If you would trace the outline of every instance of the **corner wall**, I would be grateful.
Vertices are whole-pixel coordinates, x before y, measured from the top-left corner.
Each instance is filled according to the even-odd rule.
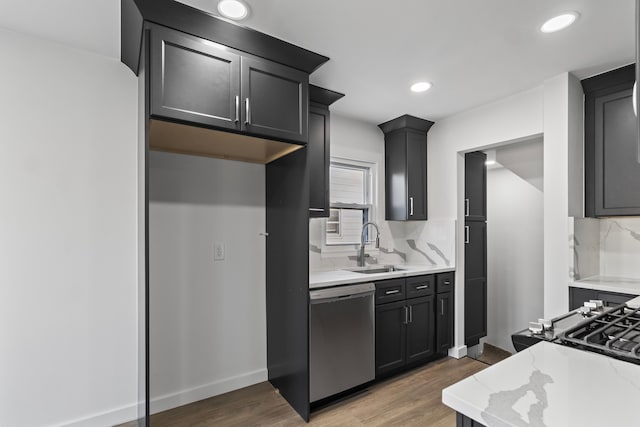
[[[122,64],[116,60],[0,29],[0,51],[3,57],[0,69],[0,117],[0,193],[3,199],[0,214],[0,395],[0,426],[81,425],[85,426],[114,425],[137,418],[137,350],[138,201],[137,78]]]

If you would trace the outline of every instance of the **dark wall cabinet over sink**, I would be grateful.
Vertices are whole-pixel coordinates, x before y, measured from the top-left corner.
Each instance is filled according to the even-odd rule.
[[[307,155],[310,180],[309,217],[329,217],[330,211],[329,193],[330,189],[329,179],[330,167],[330,115],[329,106],[344,96],[343,94],[309,84],[309,98],[310,102],[309,115],[309,139],[307,147]]]
[[[428,361],[437,355],[446,353],[453,343],[453,272],[379,281],[376,285],[376,378],[392,374]]]
[[[386,220],[427,220],[427,133],[434,122],[407,115],[405,115],[379,125],[385,136],[385,195]]]
[[[150,73],[151,81],[150,96],[152,117],[174,120],[190,124],[248,133],[252,135],[286,141],[306,143],[308,138],[307,128],[308,104],[308,74],[298,70],[222,46],[212,42],[152,24],[150,54],[151,62]]]
[[[632,91],[635,78],[635,65],[631,65],[602,74],[582,81],[585,97],[585,215],[591,217],[622,216],[640,216],[640,164],[637,160],[638,136],[636,125],[636,117],[633,112]]]

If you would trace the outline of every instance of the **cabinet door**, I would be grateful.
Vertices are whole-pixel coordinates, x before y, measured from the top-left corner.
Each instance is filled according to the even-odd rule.
[[[440,353],[447,354],[449,348],[453,347],[453,333],[454,309],[453,292],[446,292],[444,293],[437,294],[435,307],[436,313],[436,352]]]
[[[408,309],[403,301],[395,302],[376,306],[376,376],[377,376],[401,367],[405,364],[406,350],[406,322],[408,322]]]
[[[259,58],[243,56],[241,65],[242,109],[242,125],[244,130],[253,134],[280,139],[308,143],[308,75],[303,72]]]
[[[239,83],[240,71],[240,56],[218,48],[201,39],[183,34],[161,27],[154,26],[151,31],[150,104],[152,116],[165,118],[202,125],[230,129],[240,129],[240,87]]]
[[[415,131],[407,131],[406,139],[407,167],[407,192],[408,200],[406,201],[407,207],[407,219],[412,220],[427,220],[427,147],[425,134]]]
[[[406,178],[407,176],[407,164],[406,166],[407,153],[406,136],[403,130],[397,130],[385,135],[385,220],[402,221],[407,220],[408,210],[408,194]]]
[[[308,167],[310,179],[310,206],[309,208],[311,217],[329,217],[329,194],[330,140],[329,136],[330,126],[330,116],[328,108],[312,104],[309,111],[309,139],[307,147],[307,151]]]
[[[474,345],[478,344],[480,338],[486,336],[487,332],[487,271],[486,267],[487,263],[486,254],[486,223],[482,222],[477,222],[469,221],[465,223],[465,292],[464,296],[465,304],[465,345]]]
[[[632,88],[597,98],[595,104],[595,216],[628,215],[640,215],[640,164],[637,160],[637,141],[636,118],[633,112],[632,103]]]
[[[435,353],[435,334],[434,295],[411,299],[406,301],[409,311],[409,317],[406,330],[407,340],[407,348],[406,355],[407,363],[413,362],[427,358]]]
[[[482,221],[486,221],[486,155],[481,152],[473,152],[465,155],[465,220]]]

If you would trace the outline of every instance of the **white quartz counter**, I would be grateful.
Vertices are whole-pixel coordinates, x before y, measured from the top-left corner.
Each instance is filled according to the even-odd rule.
[[[575,287],[605,291],[636,295],[640,295],[640,279],[623,278],[606,276],[592,276],[581,280],[570,282],[570,286]]]
[[[556,427],[623,426],[640,425],[638,406],[640,402],[640,366],[598,354],[547,342],[541,342],[443,390],[442,399],[444,404],[486,426],[539,426]]]
[[[454,271],[456,267],[446,266],[403,265],[396,265],[404,270],[385,273],[365,274],[343,270],[338,270],[318,272],[311,272],[309,276],[309,289],[314,289],[339,285],[366,282],[373,282],[388,279],[444,272],[450,271]]]

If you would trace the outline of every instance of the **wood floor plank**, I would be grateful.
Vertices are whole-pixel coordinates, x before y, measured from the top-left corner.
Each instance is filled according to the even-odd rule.
[[[376,384],[363,393],[312,413],[308,426],[319,427],[344,426],[434,426],[438,427],[455,426],[455,412],[441,403],[441,393],[442,389],[487,367],[484,363],[468,358],[458,359],[444,358],[412,371]],[[267,426],[272,427],[297,427],[307,425],[269,383],[265,382],[232,392],[153,415],[151,419],[151,427]]]

